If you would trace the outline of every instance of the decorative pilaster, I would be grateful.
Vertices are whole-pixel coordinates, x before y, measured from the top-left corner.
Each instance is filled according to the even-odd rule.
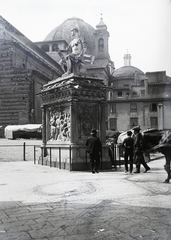
[[[42,108],[42,142],[43,146],[46,146],[46,108],[44,105]]]
[[[77,114],[78,116],[77,111],[77,100],[72,100],[70,104],[70,128],[71,144],[76,144],[76,143],[78,139],[78,129]]]
[[[101,120],[100,118],[101,124],[100,123],[101,130],[101,138],[102,144],[105,144],[106,142],[106,109],[107,105],[106,107],[106,102],[102,101],[104,102],[101,102],[100,107],[101,105]],[[105,132],[104,130],[105,128]]]
[[[159,130],[163,130],[163,124],[164,126],[163,121],[163,104],[159,103],[158,106],[158,128]]]
[[[47,142],[50,138],[50,130],[51,132],[50,125],[50,114],[48,109],[46,109],[46,114],[45,112],[46,118],[46,144]]]

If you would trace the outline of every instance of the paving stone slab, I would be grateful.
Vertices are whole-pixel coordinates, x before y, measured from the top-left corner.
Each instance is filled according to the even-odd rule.
[[[148,174],[141,173],[137,175],[125,175],[123,168],[116,172],[102,172],[94,175],[89,172],[70,172],[48,167],[48,166],[35,165],[30,162],[24,162],[0,163],[1,175],[0,194],[0,240],[31,240],[78,240],[133,240],[137,239],[154,240],[170,240],[171,232],[170,228],[171,222],[171,207],[170,203],[171,185],[162,183],[166,174],[163,168],[164,163],[164,159],[155,161],[149,163],[151,170]]]

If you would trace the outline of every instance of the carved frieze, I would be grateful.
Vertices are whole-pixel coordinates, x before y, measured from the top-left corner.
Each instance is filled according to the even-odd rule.
[[[108,90],[106,86],[104,86],[103,82],[97,79],[92,79],[78,78],[74,78],[63,80],[58,79],[58,80],[50,82],[50,83],[44,86],[42,91],[40,95],[42,99],[42,103],[43,105],[55,103],[55,102],[69,100],[73,98],[77,98],[79,100],[91,100],[95,101],[104,100],[106,99],[106,93]]]

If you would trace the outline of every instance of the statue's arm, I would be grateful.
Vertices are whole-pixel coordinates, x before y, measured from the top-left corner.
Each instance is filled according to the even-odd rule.
[[[67,54],[71,53],[72,51],[72,49],[71,42],[66,49]]]

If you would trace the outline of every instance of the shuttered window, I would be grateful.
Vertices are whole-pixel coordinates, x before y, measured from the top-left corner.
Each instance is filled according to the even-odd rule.
[[[116,130],[117,128],[117,119],[115,118],[110,118],[109,120],[109,124],[110,130]]]

